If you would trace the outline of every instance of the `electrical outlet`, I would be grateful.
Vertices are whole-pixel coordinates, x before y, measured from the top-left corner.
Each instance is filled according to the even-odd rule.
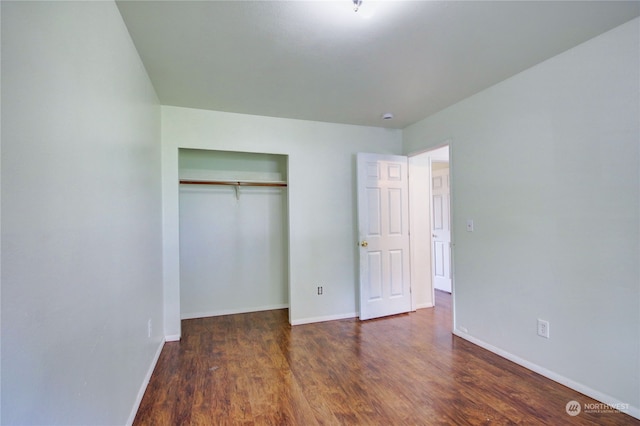
[[[148,319],[148,338],[150,338],[152,334],[152,319]]]
[[[317,289],[317,293],[318,295],[322,295],[323,293],[323,288],[322,286],[318,286]]]
[[[542,337],[547,338],[549,338],[549,322],[545,320],[539,319],[537,321],[537,334]]]

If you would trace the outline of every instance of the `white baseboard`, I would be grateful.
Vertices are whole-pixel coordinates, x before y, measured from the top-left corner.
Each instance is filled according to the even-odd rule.
[[[278,304],[274,305],[269,305],[257,307],[252,307],[231,309],[211,311],[190,313],[181,313],[181,320],[188,319],[202,318],[209,317],[227,315],[246,313],[280,309],[284,309],[290,306],[287,304]]]
[[[416,310],[426,308],[431,308],[435,306],[433,303],[424,303],[420,304],[417,304],[415,307]]]
[[[627,402],[624,402],[589,387],[581,383],[572,380],[552,371],[503,350],[456,329],[453,334],[517,364],[537,373],[549,379],[568,387],[605,404],[616,407],[623,406],[629,407],[622,412],[640,420],[640,408],[634,406]]]
[[[159,358],[159,357],[164,346],[165,340],[161,341],[155,354],[152,362],[148,370],[146,375],[140,388],[135,402],[129,417],[127,421],[127,426],[131,426],[133,423],[138,410],[147,387]]]
[[[321,322],[337,320],[343,319],[354,318],[358,316],[354,311],[353,313],[349,313],[334,315],[318,317],[305,318],[296,320],[291,322],[291,325],[301,325],[305,324]]]
[[[169,335],[165,336],[165,342],[169,342],[178,341],[181,339],[181,335],[179,334],[175,335]]]

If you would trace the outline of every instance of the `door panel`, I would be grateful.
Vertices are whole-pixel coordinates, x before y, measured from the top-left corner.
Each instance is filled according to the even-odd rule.
[[[381,252],[377,251],[371,251],[367,253],[369,272],[369,300],[378,300],[382,298],[383,291],[382,290],[382,265]]]
[[[358,154],[357,162],[358,190],[358,214],[360,245],[360,319],[367,319],[407,312],[411,309],[411,301],[409,267],[408,200],[407,158],[399,156],[386,156],[374,154]]]
[[[403,225],[403,216],[406,212],[402,204],[402,189],[388,189],[389,211],[389,235],[396,236],[401,236],[404,228]]]
[[[442,277],[444,276],[445,272],[444,260],[445,260],[444,244],[440,241],[434,241],[434,272],[435,276]]]
[[[391,279],[390,288],[390,297],[402,297],[404,293],[403,261],[403,250],[390,250],[389,253],[390,275]]]
[[[433,228],[435,230],[442,230],[445,225],[445,218],[443,217],[444,209],[445,211],[443,204],[444,200],[442,195],[433,195],[433,221],[434,219]]]
[[[372,235],[379,236],[381,227],[380,219],[381,215],[380,213],[381,209],[380,202],[380,188],[366,188],[367,196],[367,208],[369,212],[368,222],[367,223],[368,227],[368,231],[367,235],[374,236]]]

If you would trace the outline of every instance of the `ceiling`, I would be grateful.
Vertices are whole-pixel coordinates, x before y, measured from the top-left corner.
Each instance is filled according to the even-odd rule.
[[[366,1],[355,13],[350,0],[296,1],[118,1],[118,6],[162,104],[247,114],[394,128],[403,128],[515,74],[640,15],[640,1]],[[382,120],[382,114],[392,112],[394,119]]]

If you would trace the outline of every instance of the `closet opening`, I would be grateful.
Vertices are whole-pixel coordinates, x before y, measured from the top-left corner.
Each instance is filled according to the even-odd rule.
[[[186,319],[289,308],[289,291],[288,202],[287,177],[288,159],[286,155],[193,149],[179,149],[179,169],[180,303],[181,319]]]

